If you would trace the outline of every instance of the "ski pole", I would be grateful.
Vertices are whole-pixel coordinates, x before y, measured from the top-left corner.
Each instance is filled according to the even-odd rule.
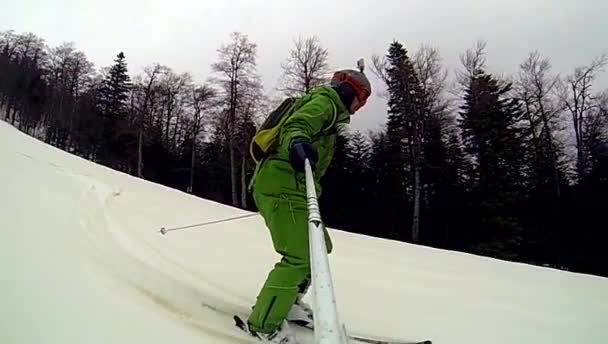
[[[211,225],[221,223],[233,221],[240,219],[256,216],[259,214],[257,213],[251,213],[253,214],[248,214],[229,218],[200,223],[186,226],[169,228],[163,227],[162,226],[159,232],[163,235],[164,235],[169,232],[182,230]]]
[[[312,283],[314,294],[314,328],[315,344],[343,344],[347,342],[345,338],[345,329],[341,328],[337,308],[335,294],[331,274],[327,253],[324,231],[324,225],[322,221],[317,197],[315,184],[311,166],[309,160],[305,158],[305,167],[307,200],[309,215],[308,221],[309,237],[309,247],[311,263]]]

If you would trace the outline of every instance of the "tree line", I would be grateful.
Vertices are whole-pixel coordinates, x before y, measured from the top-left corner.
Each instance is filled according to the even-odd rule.
[[[411,53],[402,42],[392,41],[385,53],[373,55],[371,70],[383,84],[382,96],[387,102],[387,121],[381,129],[364,133],[340,129],[334,161],[322,182],[321,211],[328,226],[373,236],[569,270],[608,276],[605,225],[601,215],[608,190],[608,90],[597,90],[594,83],[608,62],[606,55],[593,57],[563,76],[552,72],[550,59],[535,51],[522,59],[516,74],[499,76],[486,68],[486,44],[481,40],[461,54],[459,69],[447,71],[438,48],[423,44]],[[139,74],[130,74],[125,53],[119,51],[112,66],[97,68],[70,42],[52,48],[34,34],[0,31],[0,117],[26,133],[66,151],[120,171],[233,206],[256,210],[246,187],[255,168],[249,156],[249,143],[259,123],[286,96],[301,95],[328,81],[332,71],[328,52],[317,37],[298,37],[281,67],[283,71],[279,84],[280,97],[267,95],[257,72],[257,45],[242,33],[232,33],[227,43],[217,48],[217,59],[211,63],[211,72],[204,82],[195,81],[190,73],[179,73],[160,62],[147,66]]]

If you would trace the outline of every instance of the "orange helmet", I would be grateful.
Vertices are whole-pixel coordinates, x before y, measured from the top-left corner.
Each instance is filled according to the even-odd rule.
[[[357,97],[361,103],[365,103],[371,94],[372,90],[371,88],[371,84],[365,74],[361,72],[354,70],[349,69],[341,70],[335,72],[331,80],[331,86],[338,86],[343,83],[347,83],[352,86],[356,93]]]

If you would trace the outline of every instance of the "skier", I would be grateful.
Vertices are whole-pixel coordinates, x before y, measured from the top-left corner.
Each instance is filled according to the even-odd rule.
[[[335,148],[337,126],[350,123],[350,117],[363,107],[371,93],[371,85],[360,66],[360,71],[347,69],[335,72],[329,85],[323,85],[296,100],[277,134],[278,148],[259,161],[252,182],[254,200],[270,232],[275,250],[282,258],[269,273],[247,321],[247,329],[249,333],[266,343],[296,344],[295,337],[290,329],[287,320],[312,325],[312,309],[301,300],[311,285],[308,231],[308,216],[304,167],[307,158],[314,172],[317,195],[321,192],[319,181],[329,167]],[[333,249],[327,230],[325,236],[328,253]]]

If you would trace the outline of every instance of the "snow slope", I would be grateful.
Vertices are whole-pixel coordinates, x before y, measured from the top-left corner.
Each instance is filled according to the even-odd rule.
[[[239,215],[245,212],[122,174],[71,155],[26,136],[4,122],[0,122],[0,291],[0,343],[243,343],[225,312],[247,312],[267,274],[277,258],[261,218],[257,216],[232,222],[159,235],[160,226],[180,226]],[[341,320],[355,333],[414,339],[432,339],[436,344],[507,343],[608,343],[608,279],[518,264],[373,238],[332,230],[335,250],[330,258]],[[303,343],[312,343],[310,332],[298,331]]]

